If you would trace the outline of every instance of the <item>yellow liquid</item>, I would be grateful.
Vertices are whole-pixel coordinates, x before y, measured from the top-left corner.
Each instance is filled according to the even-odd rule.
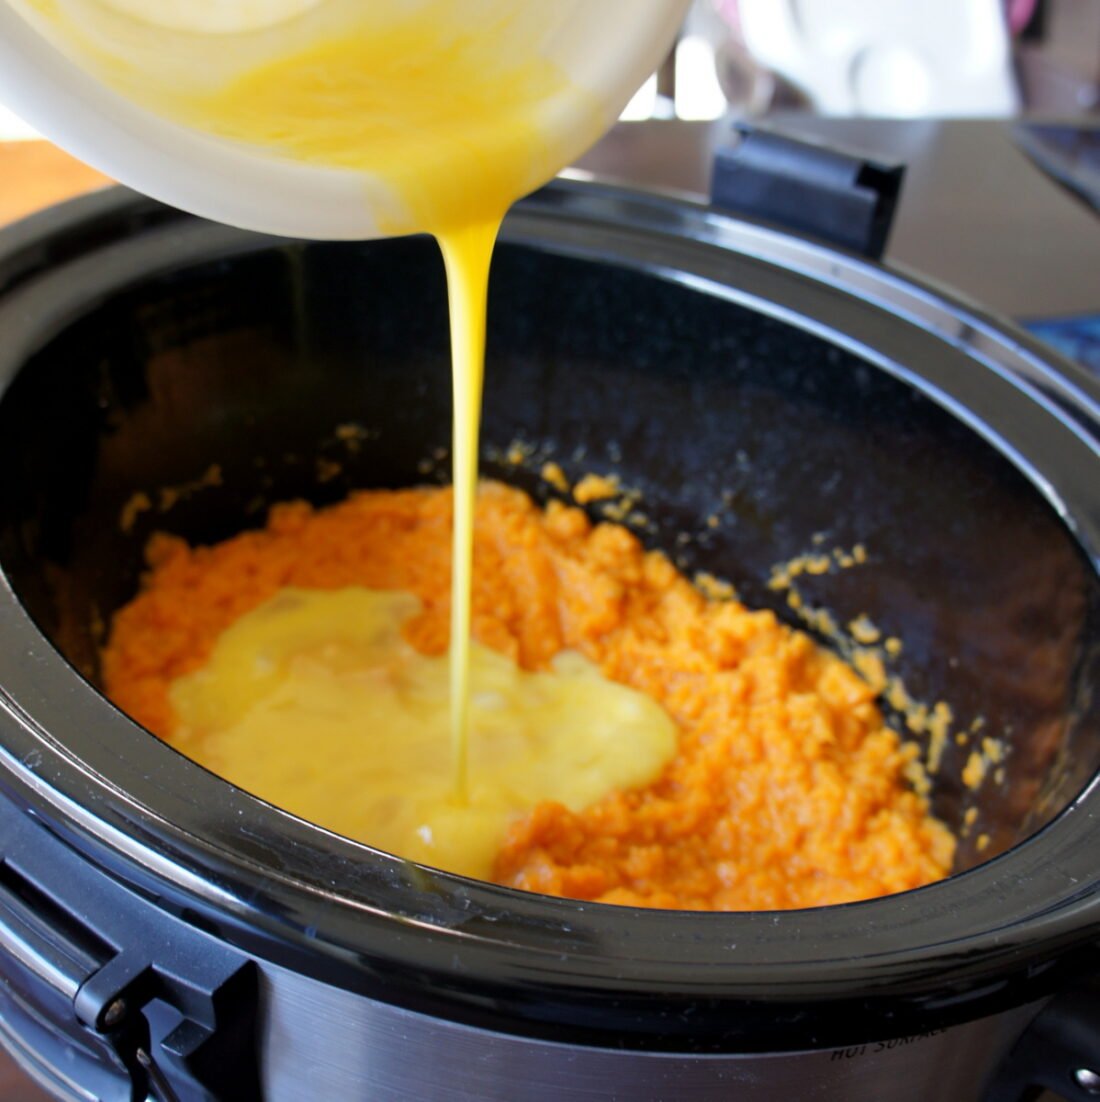
[[[601,107],[536,48],[548,25],[530,17],[531,2],[512,0],[487,6],[497,14],[469,25],[457,22],[461,2],[418,3],[402,18],[381,23],[366,22],[335,39],[327,39],[249,71],[216,91],[183,95],[176,91],[153,97],[164,110],[207,133],[275,151],[298,163],[359,171],[375,211],[382,209],[384,232],[428,232],[442,238],[463,227],[500,222],[511,203],[553,176],[577,142],[596,138],[607,123]]]
[[[313,704],[332,688],[331,672],[304,658],[276,692],[279,704],[256,705],[278,733],[269,747],[251,713],[229,732],[209,720],[218,707],[236,708],[234,680],[216,654],[211,671],[181,685],[176,703],[200,761],[257,794],[344,833],[451,869],[487,875],[488,838],[499,841],[503,820],[543,797],[580,807],[619,785],[651,781],[672,751],[669,721],[660,713],[644,726],[652,752],[641,752],[633,739],[606,740],[599,768],[573,747],[577,731],[594,738],[582,713],[617,715],[610,701],[623,691],[570,661],[546,674],[507,673],[519,685],[536,685],[544,719],[523,718],[527,690],[508,691],[501,721],[529,731],[528,750],[514,752],[506,769],[470,745],[471,715],[475,734],[485,726],[470,680],[501,678],[500,659],[470,644],[473,531],[489,267],[494,241],[504,214],[514,201],[553,175],[573,151],[595,139],[609,121],[595,102],[544,55],[557,25],[553,7],[514,0],[409,0],[358,7],[355,23],[315,34],[318,23],[301,23],[298,47],[274,50],[275,60],[245,65],[218,86],[203,66],[192,87],[171,74],[184,63],[165,51],[166,78],[136,60],[141,50],[100,60],[104,76],[127,94],[208,134],[261,148],[299,163],[356,172],[386,232],[426,231],[437,236],[445,260],[449,293],[454,399],[453,456],[454,505],[449,710],[450,753],[435,746],[439,718],[416,703],[406,715],[390,696],[339,691],[328,702],[330,757],[343,753],[341,794],[312,779],[313,727]],[[284,620],[265,611],[241,627],[243,641],[228,642],[232,668],[252,686],[255,672],[234,648],[264,649],[263,631],[322,626],[337,633],[362,615],[364,628],[377,625],[385,602],[353,611],[297,596],[305,611]],[[543,792],[538,786],[544,744],[554,730],[576,776]],[[365,774],[358,768],[365,728],[375,732],[389,724],[404,735],[383,742],[394,768]],[[417,833],[426,823],[433,838],[448,832],[468,841],[445,853]],[[398,776],[410,787],[408,822],[392,807]],[[437,669],[429,660],[401,654],[409,669]],[[102,55],[124,38],[102,35]],[[446,791],[440,787],[439,762],[448,762]],[[295,716],[296,726],[281,727],[282,708]]]
[[[454,796],[461,803],[468,796],[468,736],[470,721],[470,668],[473,529],[478,470],[478,450],[483,385],[488,278],[491,256],[499,221],[470,225],[439,236],[447,270],[452,346],[453,431],[452,437],[454,504],[451,587],[452,591],[450,664],[451,752],[454,774]]]
[[[453,787],[459,802],[467,797],[473,519],[484,359],[487,286],[493,243],[505,212],[513,201],[552,174],[559,163],[547,120],[568,99],[574,114],[586,115],[594,137],[602,123],[555,65],[528,52],[517,62],[508,37],[525,33],[516,10],[475,27],[455,26],[454,4],[429,3],[391,26],[364,26],[348,36],[319,43],[248,73],[217,92],[176,101],[173,111],[207,132],[276,150],[300,162],[360,170],[389,187],[391,229],[414,227],[437,236],[445,259],[449,293],[454,395],[453,450],[454,507],[451,650],[451,712]]]
[[[450,685],[447,659],[422,656],[401,638],[401,624],[419,610],[418,599],[408,594],[353,588],[332,591],[286,589],[224,631],[204,669],[175,681],[171,698],[179,722],[173,743],[203,765],[285,809],[338,832],[411,859],[466,875],[487,879],[510,820],[546,799],[580,810],[614,788],[645,783],[655,776],[675,751],[676,731],[663,709],[646,695],[608,680],[581,655],[563,651],[548,672],[524,672],[511,660],[476,643],[472,644],[469,801],[459,805],[452,797],[453,778],[448,754]]]

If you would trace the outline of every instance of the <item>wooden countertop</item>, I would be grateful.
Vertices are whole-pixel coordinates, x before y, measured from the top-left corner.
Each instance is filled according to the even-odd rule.
[[[110,179],[45,141],[32,140],[0,143],[0,226],[49,205],[112,183]]]

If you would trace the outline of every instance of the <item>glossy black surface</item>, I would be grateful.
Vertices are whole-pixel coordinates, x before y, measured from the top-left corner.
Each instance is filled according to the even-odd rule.
[[[93,689],[102,625],[136,587],[143,543],[154,528],[208,542],[260,521],[266,503],[296,496],[335,501],[352,486],[400,485],[445,475],[449,420],[443,276],[434,244],[418,239],[351,246],[282,244],[211,226],[122,195],[99,197],[1,237],[0,460],[0,563],[13,592],[0,589],[0,785],[75,846],[226,939],[377,997],[504,1028],[609,1043],[687,1048],[802,1048],[927,1029],[1033,996],[1092,963],[1098,923],[1096,792],[1082,793],[1100,763],[1096,687],[1100,489],[1095,395],[1081,379],[1069,384],[978,316],[957,318],[952,331],[883,306],[895,281],[870,265],[854,270],[872,293],[852,295],[826,278],[724,248],[725,221],[677,205],[560,186],[524,204],[510,222],[494,268],[486,405],[486,471],[545,494],[535,475],[491,459],[517,437],[573,475],[612,469],[644,493],[643,539],[735,583],[746,601],[790,612],[766,583],[771,565],[817,547],[866,545],[869,565],[813,579],[804,592],[843,623],[862,612],[905,643],[898,667],[917,698],[949,701],[961,729],[978,719],[1010,746],[1003,782],[972,792],[959,780],[969,749],[950,743],[934,789],[935,810],[956,827],[971,806],[979,817],[960,850],[960,876],[915,893],[847,907],[784,914],[698,915],[638,912],[528,896],[429,872],[341,840],[264,806],[200,770],[124,719]],[[193,483],[217,463],[221,480],[159,511],[158,490]],[[155,503],[124,531],[122,508],[139,491]],[[350,451],[335,429],[353,421],[367,431]],[[341,462],[332,479],[317,459]]]

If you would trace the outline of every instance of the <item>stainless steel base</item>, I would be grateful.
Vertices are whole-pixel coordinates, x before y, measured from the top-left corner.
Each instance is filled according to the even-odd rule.
[[[333,989],[279,968],[264,969],[262,1070],[265,1098],[273,1102],[301,1102],[306,1098],[384,1102],[560,1102],[573,1099],[595,1102],[788,1102],[979,1102],[988,1080],[1015,1039],[1039,1008],[1036,1004],[945,1030],[825,1051],[758,1055],[688,1055],[589,1048],[499,1034],[435,1019]]]

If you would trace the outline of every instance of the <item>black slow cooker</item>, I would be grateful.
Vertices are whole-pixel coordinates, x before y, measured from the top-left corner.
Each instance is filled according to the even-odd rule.
[[[681,563],[733,581],[745,602],[798,618],[768,580],[772,566],[819,545],[867,548],[865,566],[804,578],[804,601],[844,624],[863,613],[904,644],[896,666],[917,699],[949,701],[958,733],[980,729],[1006,746],[1005,761],[975,788],[962,779],[970,747],[950,738],[932,788],[934,809],[961,837],[955,876],[895,897],[816,910],[738,915],[646,911],[535,896],[440,873],[345,840],[264,804],[185,759],[122,715],[97,690],[98,655],[111,614],[136,591],[149,534],[164,529],[206,543],[260,522],[269,503],[299,496],[323,504],[354,488],[444,480],[450,435],[445,288],[435,243],[419,238],[353,244],[296,243],[225,229],[116,189],[43,213],[0,234],[0,1038],[30,1072],[63,1099],[305,1099],[1018,1100],[1040,1083],[1081,1100],[1100,1086],[1100,634],[1100,392],[1090,380],[1007,325],[872,261],[685,202],[560,181],[518,205],[506,223],[492,278],[483,470],[546,498],[537,467],[552,458],[570,475],[613,471],[644,494],[640,536]],[[503,458],[515,440],[527,444],[525,466]]]

